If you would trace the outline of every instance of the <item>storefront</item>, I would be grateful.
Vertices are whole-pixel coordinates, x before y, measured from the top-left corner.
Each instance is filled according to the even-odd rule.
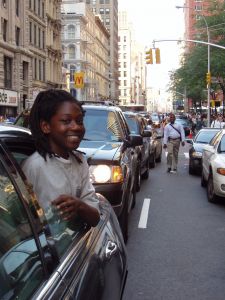
[[[0,117],[5,119],[7,117],[15,117],[17,114],[18,100],[19,96],[17,92],[9,90],[1,89],[0,90]]]

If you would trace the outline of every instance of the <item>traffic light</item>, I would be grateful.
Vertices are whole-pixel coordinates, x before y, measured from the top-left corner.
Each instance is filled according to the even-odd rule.
[[[149,51],[146,51],[146,55],[147,55],[145,59],[146,59],[146,64],[153,64],[153,59],[152,50],[150,47]]]
[[[211,73],[209,72],[207,73],[206,74],[206,80],[207,84],[210,84],[211,82]]]
[[[160,50],[161,49],[157,48],[155,50],[155,58],[156,64],[160,64],[161,60],[160,62]]]

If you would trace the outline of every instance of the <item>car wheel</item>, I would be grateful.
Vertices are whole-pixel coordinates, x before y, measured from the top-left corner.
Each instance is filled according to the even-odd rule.
[[[208,179],[207,186],[207,193],[208,201],[212,203],[215,203],[216,202],[218,197],[217,196],[214,191],[213,177],[212,174],[210,174]]]
[[[125,244],[126,242],[127,244],[128,236],[128,197],[126,197],[123,209],[121,215],[119,217],[119,222],[123,236]]]
[[[150,156],[150,160],[149,167],[151,168],[155,168],[156,162],[155,156],[155,152]]]
[[[162,148],[159,156],[156,160],[157,163],[160,163],[161,162],[162,154]]]
[[[195,171],[193,167],[189,161],[189,174],[194,175],[195,173]]]
[[[150,166],[149,159],[146,164],[146,171],[143,173],[142,178],[145,179],[145,180],[149,178],[149,164]]]
[[[140,191],[141,185],[141,168],[140,161],[138,161],[136,170],[135,179],[136,192]]]
[[[206,187],[207,186],[207,182],[204,177],[203,171],[202,170],[201,177],[201,185],[202,187]]]
[[[136,203],[136,186],[134,185],[132,193],[132,203],[131,208],[133,209],[135,207]]]

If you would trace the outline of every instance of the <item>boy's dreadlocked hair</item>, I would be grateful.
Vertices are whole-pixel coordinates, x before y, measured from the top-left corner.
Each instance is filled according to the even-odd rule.
[[[55,115],[60,105],[64,102],[71,102],[77,104],[80,108],[84,116],[84,111],[80,102],[74,98],[71,94],[64,90],[51,89],[49,90],[40,92],[37,96],[33,105],[31,109],[29,122],[30,126],[31,132],[35,141],[36,149],[42,157],[43,156],[45,160],[48,153],[51,156],[55,154],[50,149],[49,141],[47,135],[42,132],[40,125],[40,121],[42,120],[50,122],[51,118]]]

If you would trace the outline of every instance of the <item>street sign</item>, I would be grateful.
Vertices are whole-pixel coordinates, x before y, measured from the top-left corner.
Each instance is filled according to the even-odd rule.
[[[78,72],[74,73],[74,82],[75,88],[82,88],[80,89],[84,88],[84,72]]]

